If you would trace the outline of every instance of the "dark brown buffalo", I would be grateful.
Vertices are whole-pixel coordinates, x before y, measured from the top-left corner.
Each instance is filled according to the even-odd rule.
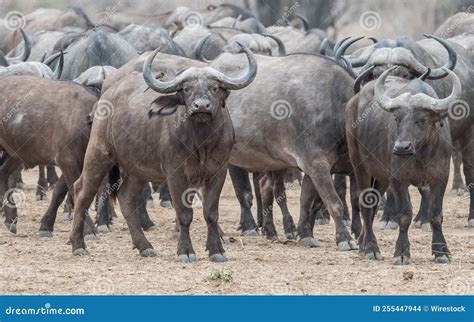
[[[71,187],[80,174],[90,131],[90,124],[87,117],[92,111],[94,105],[98,98],[85,87],[75,83],[52,80],[34,76],[10,76],[0,80],[0,94],[2,98],[0,112],[3,117],[0,123],[0,148],[3,152],[3,161],[0,171],[0,196],[4,201],[5,223],[10,232],[16,232],[17,216],[17,210],[14,202],[7,191],[8,176],[22,164],[27,168],[39,165],[58,165],[63,174],[55,186],[52,199],[61,201],[51,203],[41,223],[40,235],[51,235],[57,210],[67,191],[67,187]]]
[[[452,93],[446,98],[440,100],[432,87],[424,82],[424,77],[411,80],[393,77],[386,82],[388,75],[398,67],[394,66],[387,70],[375,81],[368,83],[361,92],[350,100],[346,112],[346,127],[350,159],[353,166],[356,179],[363,222],[363,231],[359,239],[359,249],[361,254],[372,260],[382,259],[372,226],[377,209],[378,202],[389,186],[392,190],[399,227],[399,234],[396,244],[394,265],[408,265],[411,260],[408,232],[412,218],[412,208],[409,200],[408,185],[414,185],[419,187],[430,186],[430,202],[429,206],[430,220],[433,230],[432,249],[436,263],[446,263],[450,261],[450,254],[442,230],[442,214],[443,198],[448,179],[452,144],[450,133],[450,122],[447,118],[450,104],[460,97],[462,92],[459,77],[444,67],[443,71],[450,74],[453,85]],[[352,126],[356,121],[358,126]]]
[[[199,68],[191,67],[176,75],[172,73],[166,81],[156,79],[151,66],[153,60],[157,53],[148,56],[143,73],[133,72],[109,87],[103,94],[97,106],[104,104],[112,106],[113,112],[111,117],[94,121],[89,145],[86,154],[84,168],[81,176],[74,186],[76,192],[74,222],[71,238],[73,255],[88,255],[82,234],[86,212],[103,178],[114,165],[118,164],[122,172],[122,179],[118,195],[121,208],[131,232],[133,244],[142,256],[157,256],[155,251],[141,229],[137,212],[137,204],[143,201],[143,188],[146,182],[167,182],[172,196],[180,231],[177,253],[181,262],[195,262],[196,257],[190,238],[189,230],[193,215],[192,202],[198,193],[198,188],[202,188],[203,209],[208,228],[207,248],[212,262],[226,261],[218,230],[218,205],[227,170],[227,165],[234,140],[234,133],[230,117],[226,108],[226,99],[230,92],[248,86],[256,76],[257,64],[253,54],[245,48],[249,63],[248,69],[242,76],[231,78],[210,67]],[[157,93],[172,95],[157,95]]]

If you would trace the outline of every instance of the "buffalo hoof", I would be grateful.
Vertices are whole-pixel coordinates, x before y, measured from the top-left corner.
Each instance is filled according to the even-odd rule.
[[[422,227],[422,222],[420,221],[415,221],[413,225],[414,228],[419,229]]]
[[[73,253],[74,256],[86,256],[91,254],[87,251],[87,250],[83,248],[80,248],[73,251]]]
[[[149,232],[157,230],[157,226],[154,224],[152,224],[152,225],[145,229],[143,229],[144,231]]]
[[[380,221],[379,225],[379,229],[381,230],[385,230],[388,223],[387,221]]]
[[[162,208],[171,209],[173,208],[171,201],[166,200],[162,200],[160,203],[160,205]]]
[[[327,225],[331,222],[330,221],[329,219],[317,219],[316,221],[315,219],[315,224],[318,225]]]
[[[73,217],[72,213],[68,212],[64,212],[63,215],[63,221],[70,221],[74,218]]]
[[[154,207],[154,203],[152,199],[150,199],[146,201],[146,208],[153,209]]]
[[[107,225],[99,225],[97,228],[98,232],[102,234],[106,234],[111,233],[111,231]]]
[[[53,236],[53,232],[49,231],[40,231],[37,233],[38,237],[43,238],[52,238]]]
[[[195,254],[188,254],[190,255],[181,254],[183,255],[179,255],[178,258],[179,262],[184,263],[192,263],[197,261],[197,258]]]
[[[347,227],[351,227],[351,220],[343,220],[344,225]]]
[[[409,257],[403,256],[398,256],[400,257],[395,257],[394,260],[393,264],[396,265],[410,265],[411,263],[411,259]]]
[[[430,223],[423,223],[421,229],[422,227],[422,231],[427,232],[432,232],[432,227]]]
[[[231,244],[230,243],[230,242],[229,238],[225,237],[226,236],[222,236],[220,237],[222,244],[227,245]]]
[[[252,229],[243,231],[243,236],[255,237],[259,236],[259,234],[256,228]]]
[[[93,233],[89,234],[88,234],[84,236],[84,240],[95,241],[100,240],[100,237],[97,235]]]
[[[383,217],[383,214],[384,210],[382,209],[378,209],[376,214],[376,218],[379,219]]]
[[[457,188],[459,189],[453,189],[451,192],[452,196],[456,196],[460,197],[463,196],[466,190],[462,188]]]
[[[372,252],[372,253],[365,254],[366,259],[369,261],[375,261],[382,260],[383,258],[380,253],[376,252]]]
[[[152,248],[148,248],[140,252],[140,255],[143,257],[156,257],[158,255],[156,251]]]
[[[320,245],[314,238],[310,237],[307,237],[300,239],[299,244],[304,247],[307,248],[311,248],[320,247]]]
[[[448,264],[452,261],[451,260],[448,255],[443,255],[435,257],[434,262],[438,264]]]
[[[6,228],[13,234],[16,234],[17,232],[17,228],[15,223],[5,223]]]
[[[225,255],[221,254],[214,254],[209,256],[210,261],[215,263],[219,263],[228,261],[228,259]]]
[[[398,225],[397,223],[393,221],[389,221],[387,224],[386,229],[393,230],[394,230],[398,229]]]
[[[171,237],[171,239],[173,239],[177,241],[180,239],[180,233],[179,231],[175,231],[175,233],[174,231]]]
[[[339,251],[347,251],[356,250],[359,248],[354,240],[349,240],[351,241],[345,241],[339,242],[337,246]]]
[[[288,240],[296,240],[297,237],[295,232],[291,232],[293,233],[286,233],[285,235]]]
[[[474,228],[474,219],[470,219],[468,222],[467,227],[472,228]]]

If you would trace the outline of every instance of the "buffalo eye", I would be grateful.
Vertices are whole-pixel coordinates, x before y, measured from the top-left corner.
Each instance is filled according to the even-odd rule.
[[[185,94],[189,94],[191,92],[191,88],[189,87],[184,87],[183,90]]]
[[[399,121],[398,117],[394,117],[395,122],[398,123]]]
[[[211,92],[215,94],[215,92],[216,94],[218,90],[218,86],[211,86],[210,89]]]

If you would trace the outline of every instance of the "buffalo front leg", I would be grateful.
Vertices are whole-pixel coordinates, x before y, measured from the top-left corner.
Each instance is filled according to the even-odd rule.
[[[243,235],[252,236],[257,236],[258,234],[257,226],[251,212],[252,202],[252,190],[249,178],[249,175],[247,171],[241,168],[229,164],[228,167],[234,190],[239,203],[241,210],[240,222],[238,230],[241,230]]]
[[[407,265],[411,263],[410,246],[408,232],[413,215],[407,185],[403,184],[396,180],[392,180],[391,183],[392,191],[394,196],[396,207],[396,212],[398,215],[399,232],[394,255],[394,265]]]
[[[131,236],[134,248],[137,248],[141,256],[146,257],[153,257],[157,255],[151,244],[147,239],[144,234],[140,224],[139,211],[139,204],[144,203],[143,194],[143,189],[145,182],[135,177],[125,176],[118,192],[118,198],[121,210],[126,220]]]
[[[445,264],[451,262],[451,256],[442,230],[443,216],[442,210],[443,206],[443,199],[448,180],[447,175],[444,180],[440,179],[436,180],[435,184],[430,185],[430,200],[431,200],[429,212],[431,216],[430,220],[432,229],[432,253],[435,257],[435,263]],[[446,173],[449,173],[447,169]]]
[[[227,261],[227,257],[224,255],[225,251],[222,245],[220,229],[218,223],[219,214],[218,212],[219,200],[226,176],[227,171],[226,167],[210,180],[206,182],[203,188],[203,210],[208,230],[207,237],[206,248],[209,252],[209,257],[212,262],[223,262]]]
[[[53,236],[54,225],[58,209],[61,204],[66,196],[68,189],[65,178],[62,174],[54,187],[54,188],[50,204],[48,208],[41,221],[40,228],[38,234],[39,237],[47,237],[49,238]]]
[[[190,188],[185,176],[174,172],[173,178],[168,178],[168,186],[173,200],[176,213],[176,221],[180,231],[177,249],[178,260],[183,263],[190,263],[196,261],[196,256],[192,244],[190,236],[190,225],[193,219],[193,206],[195,205],[194,200],[200,197],[198,190],[195,188]]]

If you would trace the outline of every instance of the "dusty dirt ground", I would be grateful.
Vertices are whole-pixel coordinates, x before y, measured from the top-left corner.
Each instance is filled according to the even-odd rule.
[[[111,234],[101,236],[101,240],[87,242],[91,256],[79,258],[72,256],[70,246],[66,244],[71,224],[62,220],[62,210],[58,215],[53,239],[40,239],[36,235],[41,217],[45,211],[52,194],[48,192],[48,201],[35,201],[37,170],[31,170],[23,174],[25,185],[25,197],[18,209],[22,216],[19,220],[17,236],[7,233],[2,221],[0,232],[0,294],[249,294],[474,294],[474,229],[466,228],[469,199],[465,197],[456,197],[447,192],[444,205],[444,233],[453,256],[453,263],[448,265],[434,264],[430,248],[431,234],[415,229],[410,229],[411,251],[413,264],[405,267],[393,267],[392,260],[397,231],[376,231],[377,236],[384,260],[379,262],[370,262],[359,258],[357,252],[340,252],[336,250],[334,225],[315,226],[315,236],[322,247],[307,250],[294,242],[272,242],[260,237],[241,237],[236,230],[239,220],[240,211],[229,177],[226,182],[220,205],[220,223],[227,235],[234,238],[235,242],[225,246],[229,262],[222,264],[210,263],[205,250],[206,228],[201,209],[196,209],[191,234],[199,262],[192,264],[177,263],[176,241],[170,239],[173,229],[174,210],[161,209],[155,193],[155,207],[149,211],[158,228],[146,234],[159,254],[158,258],[143,258],[132,248],[131,239],[124,220],[119,211]],[[290,208],[296,223],[299,215],[299,188],[288,192]],[[232,281],[213,280],[209,277],[216,272],[223,272],[232,277]],[[277,228],[283,239],[281,213],[276,206],[275,215]],[[412,198],[416,212],[419,204],[419,195],[412,190]]]

